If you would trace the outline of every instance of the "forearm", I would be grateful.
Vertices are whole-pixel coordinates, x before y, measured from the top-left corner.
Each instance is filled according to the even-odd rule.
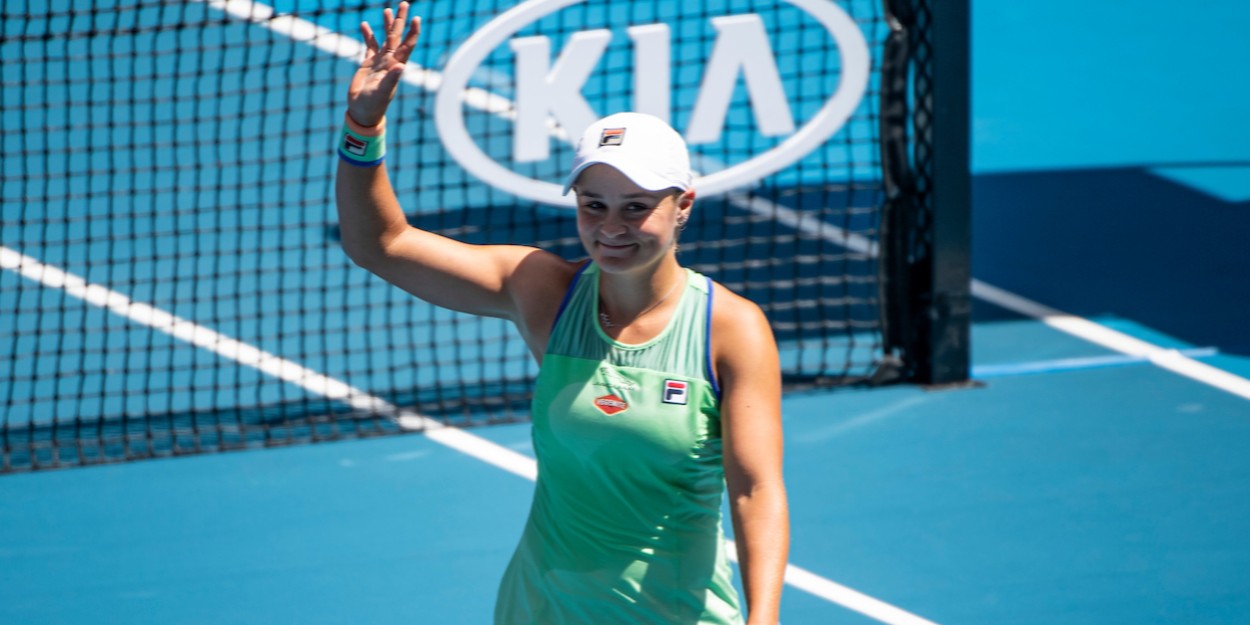
[[[776,625],[779,618],[779,610],[789,546],[789,528],[788,509],[784,485],[779,483],[755,486],[750,491],[734,497],[732,509],[739,563],[748,611],[748,625]]]
[[[408,227],[405,217],[392,189],[384,163],[371,167],[362,167],[344,162],[340,159],[336,180],[336,200],[341,236],[341,243],[347,255],[360,264],[365,264],[368,260],[381,257],[388,242]]]
[[[368,22],[360,23],[361,34],[366,46],[364,57],[348,88],[345,124],[350,132],[339,140],[343,158],[356,158],[370,165],[360,166],[340,161],[336,178],[336,199],[343,249],[357,263],[367,266],[386,256],[388,244],[409,228],[387,176],[384,162],[378,163],[385,155],[384,138],[385,114],[419,36],[421,19],[414,17],[408,22],[409,3],[400,1],[397,12],[384,8],[384,36],[381,43]]]
[[[517,307],[507,286],[518,265],[532,250],[503,246],[473,246],[408,224],[389,179],[386,166],[385,133],[386,113],[419,36],[420,18],[408,19],[409,3],[400,1],[397,12],[389,8],[383,10],[385,36],[380,42],[368,22],[361,22],[361,34],[367,46],[364,57],[349,86],[344,134],[339,137],[335,194],[342,248],[355,263],[426,302],[458,312],[517,319]]]

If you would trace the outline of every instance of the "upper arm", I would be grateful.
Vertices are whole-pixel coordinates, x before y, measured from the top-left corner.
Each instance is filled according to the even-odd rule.
[[[549,313],[552,319],[564,290],[577,267],[547,252],[530,247],[499,245],[472,245],[414,227],[408,223],[391,186],[385,165],[363,168],[339,163],[335,192],[343,249],[354,262],[417,297],[437,306],[472,314],[512,319],[530,341],[530,330],[540,327]]]
[[[437,306],[472,314],[513,319],[528,337],[529,331],[553,320],[556,308],[577,266],[541,249],[514,245],[473,245],[415,228],[407,228],[389,240],[378,257],[362,265],[382,278],[419,298]]]
[[[746,494],[761,483],[780,483],[782,477],[781,377],[778,350],[768,322],[757,305],[718,286],[712,324],[713,360],[721,390],[721,412],[726,478],[732,497]]]

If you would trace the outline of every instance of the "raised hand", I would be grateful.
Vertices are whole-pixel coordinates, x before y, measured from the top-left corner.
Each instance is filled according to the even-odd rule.
[[[420,33],[421,21],[419,17],[413,16],[406,36],[404,31],[409,9],[408,2],[401,2],[398,7],[398,14],[393,14],[390,8],[383,10],[385,42],[380,45],[368,22],[362,22],[360,27],[367,48],[362,64],[353,77],[348,91],[348,113],[355,122],[363,126],[374,126],[381,122],[388,106],[395,93],[406,63],[415,47]]]

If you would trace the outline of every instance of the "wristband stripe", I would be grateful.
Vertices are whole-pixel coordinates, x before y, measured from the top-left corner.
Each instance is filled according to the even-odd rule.
[[[374,167],[384,162],[385,158],[380,158],[374,161],[368,162],[360,161],[350,157],[341,150],[339,152],[340,160],[346,163],[354,166],[363,168]]]

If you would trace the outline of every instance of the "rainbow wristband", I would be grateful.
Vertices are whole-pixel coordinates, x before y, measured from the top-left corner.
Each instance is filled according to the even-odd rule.
[[[385,119],[374,127],[363,127],[351,119],[350,115],[345,115],[345,121],[338,148],[339,154],[342,160],[352,165],[362,167],[371,167],[376,166],[383,162],[386,153],[385,136]]]

